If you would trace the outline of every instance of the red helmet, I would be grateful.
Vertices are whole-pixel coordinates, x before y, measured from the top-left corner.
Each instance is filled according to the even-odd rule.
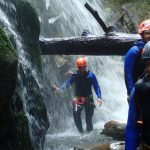
[[[79,67],[86,67],[87,66],[87,62],[85,58],[78,58],[76,61],[76,66]]]
[[[140,23],[139,28],[139,33],[142,34],[144,30],[145,31],[150,31],[150,19],[146,19],[148,20],[144,20],[144,21]]]

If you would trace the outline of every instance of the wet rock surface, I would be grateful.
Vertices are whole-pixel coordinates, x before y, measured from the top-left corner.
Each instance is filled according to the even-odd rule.
[[[103,128],[102,134],[106,134],[105,135],[113,137],[115,140],[123,140],[121,141],[125,140],[125,130],[126,124],[117,122],[118,121],[111,121],[107,122],[104,126],[104,130]]]

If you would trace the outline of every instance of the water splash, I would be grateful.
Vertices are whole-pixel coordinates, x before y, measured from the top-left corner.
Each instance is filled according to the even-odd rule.
[[[94,124],[94,128],[101,130],[105,122],[112,120],[116,120],[122,122],[126,122],[127,114],[127,109],[128,105],[126,99],[126,91],[124,82],[123,67],[123,57],[119,57],[115,56],[111,57],[99,56],[88,56],[87,59],[88,59],[89,69],[93,71],[96,75],[98,79],[102,92],[102,97],[104,100],[103,107],[95,109]],[[57,18],[57,21],[54,21],[52,25],[48,26],[54,30],[55,34],[53,37],[64,36],[62,37],[71,36],[77,36],[81,35],[81,34],[84,29],[88,29],[91,33],[98,34],[104,34],[101,28],[92,15],[88,12],[84,6],[85,2],[89,2],[99,13],[102,18],[107,25],[111,25],[111,20],[110,22],[109,14],[106,13],[102,3],[98,0],[92,1],[78,0],[74,1],[74,0],[57,1],[51,0],[47,0],[47,13],[53,13],[52,17]],[[50,121],[52,125],[51,127],[54,132],[60,132],[62,127],[62,130],[70,130],[71,127],[75,130],[73,122],[72,116],[70,115],[72,107],[70,102],[74,95],[67,92],[63,95],[58,95],[55,93],[48,94],[46,91],[47,87],[49,91],[53,92],[49,88],[47,83],[46,86],[45,93],[49,98],[47,104],[48,108]],[[42,56],[44,74],[46,79],[49,83],[54,83],[60,85],[67,77],[64,75],[66,67],[75,70],[74,65],[75,59],[80,56],[69,56],[66,65],[62,65],[62,67],[58,68],[54,59],[53,56]],[[41,35],[43,36],[46,34],[41,31]],[[94,98],[96,101],[96,97],[94,94]],[[56,125],[56,121],[60,125]],[[43,24],[42,28],[46,27]],[[61,107],[58,106],[61,102]],[[123,113],[125,115],[119,115]],[[55,108],[50,106],[55,106]],[[50,33],[50,31],[46,31]],[[51,37],[52,35],[48,36]]]
[[[41,20],[41,36],[50,38],[59,37],[80,36],[85,29],[89,30],[92,33],[97,35],[104,34],[100,26],[97,22],[84,6],[86,2],[90,3],[98,12],[104,21],[108,25],[113,25],[112,20],[109,13],[106,13],[106,10],[100,0],[62,0],[45,0],[45,7],[40,11],[45,13],[39,13]],[[95,114],[93,119],[94,123],[94,129],[99,132],[103,127],[104,123],[111,120],[116,120],[122,122],[126,122],[128,105],[126,99],[126,91],[124,82],[123,67],[123,57],[111,56],[112,57],[98,56],[88,56],[87,59],[88,59],[89,69],[93,71],[96,75],[100,84],[102,92],[102,97],[104,100],[103,106],[95,109]],[[70,130],[73,134],[77,134],[78,132],[74,125],[72,113],[72,106],[71,99],[73,98],[74,94],[71,89],[60,95],[52,91],[51,84],[61,85],[68,77],[64,74],[68,69],[75,70],[77,69],[74,66],[75,59],[80,56],[71,56],[65,57],[65,64],[59,65],[54,56],[42,56],[43,75],[45,80],[43,81],[45,94],[45,100],[47,104],[48,113],[49,113],[50,126],[48,134],[52,134],[52,138],[56,134],[64,133],[69,135]],[[49,147],[45,146],[45,149],[49,149],[51,142],[49,142]],[[49,19],[52,18],[52,22],[53,23],[49,24]],[[40,1],[36,1],[36,3],[40,3]],[[47,140],[49,140],[49,136],[47,136]],[[94,100],[96,97],[94,94]],[[63,58],[65,56],[60,56]]]

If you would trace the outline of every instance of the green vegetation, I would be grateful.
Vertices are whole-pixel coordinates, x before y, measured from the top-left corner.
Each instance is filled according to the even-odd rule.
[[[105,1],[103,0],[103,3],[105,7],[111,11],[110,16],[110,21],[108,21],[119,29],[119,31],[123,32],[132,33],[137,33],[138,31],[138,29],[139,23],[146,19],[150,19],[150,9],[149,4],[150,6],[150,1],[148,0],[142,0],[144,1],[138,0],[109,0]]]
[[[7,62],[12,63],[16,61],[17,60],[16,56],[16,52],[11,43],[5,34],[5,33],[1,27],[0,30],[0,61],[9,61]]]
[[[108,4],[106,6],[108,7],[109,6],[114,10],[118,10],[122,11],[121,10],[122,5],[129,3],[133,4],[132,5],[131,7],[135,7],[133,8],[137,10],[136,12],[133,12],[138,15],[140,20],[141,21],[145,19],[150,18],[150,9],[149,4],[150,6],[150,0],[141,0],[143,1],[139,0],[108,0],[108,1],[104,3]]]

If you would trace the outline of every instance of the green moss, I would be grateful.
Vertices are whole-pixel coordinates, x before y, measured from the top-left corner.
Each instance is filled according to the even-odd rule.
[[[150,19],[150,12],[149,14],[150,10],[150,6],[149,8],[150,2],[150,1],[144,0],[142,2],[140,1],[135,1],[134,4],[135,8],[136,7],[138,15],[139,15],[140,21],[142,21],[146,19]]]
[[[11,63],[15,62],[17,60],[16,53],[16,52],[12,45],[10,41],[7,37],[5,33],[1,27],[0,30],[0,61],[7,61]]]

